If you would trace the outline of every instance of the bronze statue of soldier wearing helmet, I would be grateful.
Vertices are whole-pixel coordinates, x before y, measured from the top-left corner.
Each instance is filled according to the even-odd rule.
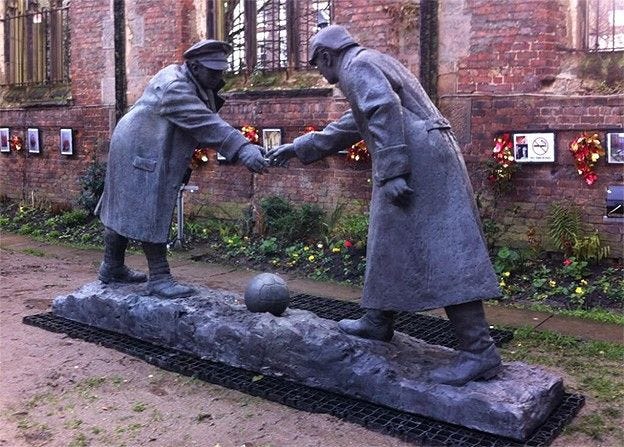
[[[339,327],[348,334],[376,340],[391,341],[396,311],[423,311],[443,306],[459,340],[459,353],[454,364],[434,370],[430,379],[440,383],[460,385],[472,380],[492,378],[501,370],[501,359],[490,335],[481,300],[498,297],[500,293],[484,239],[471,185],[459,147],[448,122],[437,109],[412,73],[391,56],[360,46],[343,26],[332,25],[322,29],[313,37],[310,47],[310,61],[330,84],[338,84],[351,107],[343,116],[320,131],[306,134],[267,153],[273,165],[282,165],[295,156],[304,164],[311,163],[364,139],[371,154],[373,181],[364,290],[361,305],[367,311],[361,319],[339,321]]]

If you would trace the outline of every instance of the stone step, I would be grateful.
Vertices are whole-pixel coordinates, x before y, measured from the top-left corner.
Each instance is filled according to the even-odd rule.
[[[398,332],[390,343],[362,339],[341,333],[335,321],[320,318],[307,310],[288,309],[280,318],[268,313],[252,313],[247,310],[240,294],[198,287],[195,295],[184,299],[162,300],[147,294],[143,285],[105,285],[95,282],[85,285],[73,293],[57,297],[53,304],[53,313],[61,317],[131,336],[145,341],[188,352],[203,358],[271,376],[281,377],[313,387],[339,393],[416,414],[486,432],[524,441],[548,416],[561,401],[564,391],[562,379],[554,374],[538,367],[517,362],[505,364],[502,373],[493,380],[472,382],[460,387],[436,384],[427,379],[432,368],[452,362],[456,352],[448,348],[429,344]]]

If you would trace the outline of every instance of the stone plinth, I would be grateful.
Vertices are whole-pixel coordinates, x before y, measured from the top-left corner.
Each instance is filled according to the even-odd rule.
[[[561,400],[564,390],[561,378],[540,368],[516,362],[505,364],[503,372],[495,380],[472,382],[462,387],[435,384],[426,379],[432,368],[452,361],[456,351],[443,347],[428,344],[398,332],[390,343],[366,340],[346,335],[339,330],[336,322],[320,318],[308,311],[289,309],[280,317],[265,313],[252,313],[247,310],[239,294],[202,288],[192,297],[174,300],[163,300],[144,294],[142,285],[105,286],[98,282],[88,284],[71,294],[54,299],[53,312],[58,316],[191,353],[203,358],[271,376],[283,377],[309,386],[344,394],[411,413],[523,441],[544,421]]]

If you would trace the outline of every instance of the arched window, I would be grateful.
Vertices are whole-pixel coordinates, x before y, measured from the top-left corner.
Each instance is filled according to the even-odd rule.
[[[235,73],[257,71],[270,71],[284,69],[306,69],[308,40],[318,29],[320,22],[329,22],[331,15],[331,0],[210,0],[208,11],[208,37],[227,41],[233,45],[234,51],[230,58],[231,71]]]

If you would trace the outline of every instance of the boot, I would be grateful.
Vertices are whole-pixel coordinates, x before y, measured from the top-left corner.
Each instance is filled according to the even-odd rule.
[[[169,265],[166,258],[167,249],[165,244],[159,244],[143,242],[142,246],[148,262],[149,272],[149,279],[147,285],[147,290],[150,294],[155,295],[161,298],[170,299],[188,297],[196,292],[193,288],[177,283],[173,278],[170,273]]]
[[[128,242],[127,238],[106,227],[104,233],[104,240],[105,244],[104,257],[99,269],[98,278],[102,283],[107,284],[113,282],[121,282],[128,283],[143,282],[147,280],[147,275],[141,272],[135,271],[130,269],[124,265],[125,259],[125,252]]]
[[[340,329],[344,332],[348,334],[364,338],[388,342],[392,339],[394,332],[394,325],[395,311],[386,311],[371,309],[367,309],[365,315],[359,319],[355,320],[351,319],[342,319],[338,324]]]
[[[191,287],[180,284],[175,281],[171,275],[154,279],[151,275],[147,285],[147,290],[150,294],[155,295],[161,298],[167,299],[182,298],[190,296],[194,294],[195,290]]]
[[[497,375],[502,369],[502,362],[499,354],[489,333],[489,327],[486,320],[482,302],[476,301],[457,305],[449,306],[445,308],[447,315],[452,324],[459,342],[459,353],[450,365],[440,367],[432,371],[430,378],[434,382],[456,386],[462,386],[470,381],[482,379],[487,380]]]

